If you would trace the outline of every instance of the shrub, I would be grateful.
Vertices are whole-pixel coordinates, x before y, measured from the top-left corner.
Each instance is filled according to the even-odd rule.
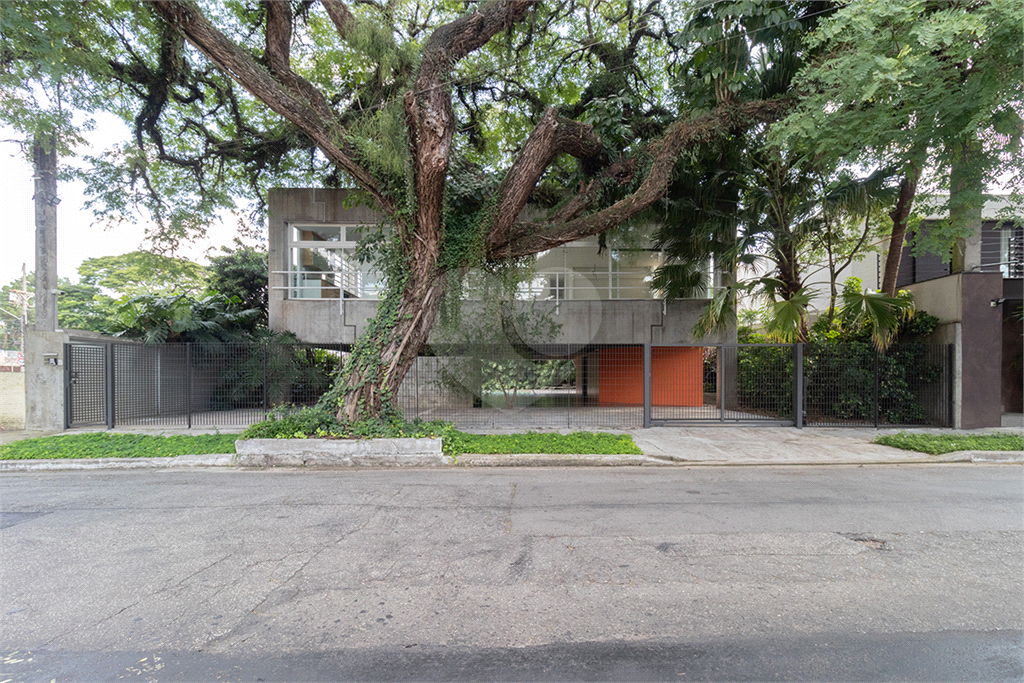
[[[338,421],[333,411],[323,406],[302,407],[286,406],[275,409],[261,422],[251,425],[242,435],[242,439],[293,438],[346,438],[353,439],[446,437],[443,447],[446,454],[453,455],[457,453],[457,431],[451,423],[437,421],[425,422],[417,419],[410,422],[403,420],[364,420],[352,423]]]
[[[274,411],[261,422],[250,426],[242,435],[242,439],[269,438],[401,438],[441,437],[444,454],[455,456],[461,453],[501,454],[532,453],[555,454],[642,454],[630,435],[582,432],[565,435],[554,433],[533,433],[490,435],[469,434],[456,430],[452,423],[415,421],[409,422],[400,420],[391,422],[368,420],[355,423],[339,423],[331,411],[319,407],[283,408]]]

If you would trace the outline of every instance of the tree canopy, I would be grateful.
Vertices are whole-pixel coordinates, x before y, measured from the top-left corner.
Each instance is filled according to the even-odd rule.
[[[849,163],[881,162],[905,169],[899,205],[891,215],[899,230],[904,227],[922,170],[926,170],[923,180],[934,193],[947,193],[948,199],[931,208],[934,212],[948,211],[949,219],[930,232],[927,248],[948,255],[950,245],[961,239],[961,247],[952,252],[954,271],[963,270],[962,240],[979,231],[985,186],[999,178],[1007,189],[1018,194],[1024,187],[1024,169],[1019,152],[1024,128],[1024,82],[1020,75],[1024,58],[1024,5],[1016,0],[854,0],[838,8],[805,43],[822,55],[795,79],[800,105],[774,130],[777,138],[808,144],[818,154],[839,155]],[[891,259],[886,269],[887,289],[893,288],[898,262]],[[899,246],[889,253],[899,258]]]
[[[87,258],[83,261],[78,270],[82,284],[106,290],[116,298],[146,294],[199,294],[207,288],[207,269],[191,261],[143,251],[136,251],[120,255]]]
[[[381,253],[388,290],[340,380],[340,416],[380,415],[427,339],[442,304],[472,267],[519,259],[660,211],[682,158],[713,157],[731,140],[785,116],[795,106],[789,82],[799,65],[849,49],[840,37],[803,43],[804,35],[838,7],[830,2],[749,0],[677,5],[659,0],[541,3],[530,0],[348,2],[337,0],[226,3],[187,0],[60,2],[11,2],[0,4],[0,93],[19,104],[3,115],[25,122],[51,121],[70,130],[62,95],[82,109],[108,108],[132,124],[133,138],[104,156],[92,158],[86,178],[98,210],[115,219],[126,219],[142,206],[156,219],[155,239],[169,245],[201,230],[212,214],[242,198],[260,210],[270,185],[356,186],[392,227],[390,241]],[[897,14],[911,12],[913,0],[884,0]],[[524,219],[527,202],[543,211]],[[45,103],[33,99],[40,88],[50,96]]]

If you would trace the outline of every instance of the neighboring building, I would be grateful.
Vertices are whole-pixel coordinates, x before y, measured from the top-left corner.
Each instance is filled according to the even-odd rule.
[[[1022,390],[1024,371],[1022,364],[1022,284],[1024,280],[1024,226],[1001,220],[996,215],[1005,203],[997,200],[985,204],[981,232],[966,241],[964,273],[951,274],[949,260],[934,254],[913,255],[911,245],[904,246],[896,287],[913,292],[917,308],[939,317],[940,326],[933,336],[935,342],[955,343],[957,348],[954,405],[956,426],[963,429],[1000,426],[1002,413],[1023,413]],[[931,222],[926,220],[920,230],[927,231]]]

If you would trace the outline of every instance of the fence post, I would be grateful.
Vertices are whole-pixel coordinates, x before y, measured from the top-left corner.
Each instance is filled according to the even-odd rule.
[[[652,426],[652,380],[651,376],[652,368],[652,349],[650,343],[645,343],[643,349],[643,427],[648,428]]]
[[[566,407],[567,429],[571,429],[572,423],[572,394],[568,392],[566,394]],[[571,349],[570,345],[566,343],[564,350],[564,358],[571,361],[570,351]],[[563,385],[560,381],[558,386]]]
[[[70,429],[72,417],[72,363],[71,344],[66,342],[63,346],[64,372],[65,395],[64,408],[64,429]]]
[[[803,376],[803,366],[804,344],[799,342],[794,345],[794,378],[793,398],[794,404],[793,408],[794,414],[794,424],[797,429],[802,429],[804,426],[804,402],[805,400],[803,388],[804,379]]]
[[[876,348],[874,351],[874,372],[873,395],[873,418],[874,426],[877,430],[879,424],[879,352]]]
[[[947,414],[947,424],[944,426],[955,427],[955,376],[956,344],[947,344],[947,358],[945,372],[947,388],[947,403],[948,407]]]
[[[192,342],[186,342],[186,400],[187,426],[190,430],[192,426],[192,407],[191,403],[192,395]]]
[[[268,409],[268,351],[267,353],[269,344],[265,343],[262,346],[262,359],[263,383],[262,387],[263,401],[263,409],[266,413]]]
[[[716,350],[716,389],[720,412],[720,422],[724,423],[725,419],[726,387],[725,365],[726,366],[724,354],[725,350],[725,346],[719,345]]]
[[[115,428],[115,392],[114,343],[105,344],[105,364],[106,424],[109,429]]]

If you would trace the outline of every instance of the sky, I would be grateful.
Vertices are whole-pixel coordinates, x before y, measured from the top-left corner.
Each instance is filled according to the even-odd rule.
[[[31,273],[34,269],[34,213],[32,167],[22,153],[19,145],[9,141],[19,136],[12,129],[0,126],[0,262],[0,286],[20,277],[23,262]],[[140,218],[139,224],[108,230],[94,223],[92,211],[85,208],[84,183],[58,182],[58,196],[61,201],[57,208],[57,275],[78,282],[77,268],[83,260],[92,257],[124,254],[144,247],[145,226]],[[175,255],[206,265],[206,251],[212,249],[218,252],[221,245],[231,245],[237,232],[233,219],[209,226],[207,238],[182,247]],[[96,154],[130,134],[126,126],[113,116],[96,116],[96,129],[83,135],[92,146],[78,150],[79,154]],[[242,240],[250,245],[254,240]],[[58,159],[59,164],[69,161]]]

